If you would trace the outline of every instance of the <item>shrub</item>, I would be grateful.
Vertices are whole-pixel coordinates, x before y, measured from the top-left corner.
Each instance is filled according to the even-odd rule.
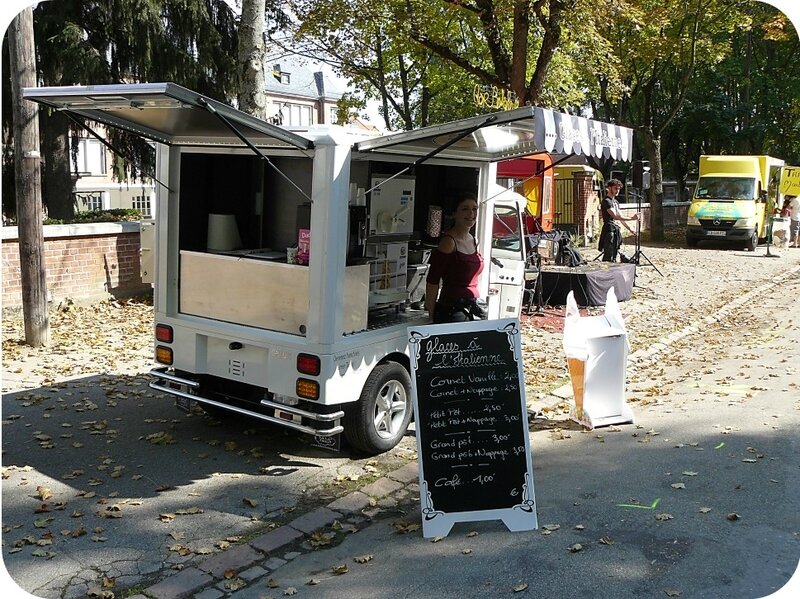
[[[59,219],[52,219],[48,218],[44,220],[44,225],[61,224],[88,223],[111,222],[137,221],[141,219],[142,215],[141,211],[134,209],[129,209],[115,209],[77,212],[73,219],[66,221]]]

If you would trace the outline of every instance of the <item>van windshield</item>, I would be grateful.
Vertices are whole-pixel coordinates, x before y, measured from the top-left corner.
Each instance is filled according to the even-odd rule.
[[[753,178],[743,177],[701,177],[697,184],[695,195],[696,198],[715,198],[745,200],[753,200],[755,195],[754,191],[755,181]]]

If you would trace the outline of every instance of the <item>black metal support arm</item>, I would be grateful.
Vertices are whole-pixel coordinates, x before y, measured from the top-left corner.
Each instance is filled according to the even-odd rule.
[[[263,160],[285,180],[289,183],[301,194],[310,201],[312,201],[310,196],[303,190],[290,178],[271,162],[268,157],[264,154],[233,125],[226,117],[221,114],[203,98],[199,98],[199,103],[224,124],[249,148],[258,156]]]

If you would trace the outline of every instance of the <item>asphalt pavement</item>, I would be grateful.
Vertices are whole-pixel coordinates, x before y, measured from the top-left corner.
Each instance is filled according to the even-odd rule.
[[[629,382],[636,423],[585,432],[571,426],[533,419],[531,433],[539,531],[508,533],[498,521],[457,524],[446,538],[434,541],[404,531],[397,518],[384,519],[347,539],[334,549],[301,555],[272,574],[280,589],[297,588],[301,597],[488,597],[530,594],[541,597],[763,597],[783,587],[797,567],[800,556],[800,442],[796,433],[800,422],[800,280],[795,276],[757,302],[748,302],[728,311],[723,319],[677,341]],[[230,596],[240,598],[270,595],[268,586],[241,589]],[[420,522],[420,512],[411,503],[403,522]],[[344,564],[348,573],[334,574]]]
[[[584,431],[566,419],[569,391],[560,361],[561,333],[526,318],[523,325],[536,502],[540,529],[509,534],[498,521],[457,524],[446,538],[434,542],[421,536],[414,436],[409,435],[397,449],[375,460],[326,453],[283,431],[237,420],[218,423],[200,415],[180,416],[169,402],[147,391],[141,352],[115,371],[69,377],[76,369],[73,359],[59,381],[37,372],[36,363],[60,359],[57,351],[34,353],[19,361],[3,361],[3,562],[17,584],[41,597],[130,596],[140,593],[158,599],[197,597],[397,597],[514,595],[518,593],[560,597],[605,596],[761,597],[783,586],[798,563],[798,370],[800,363],[800,249],[782,249],[778,259],[767,258],[765,248],[752,252],[655,247],[643,249],[663,273],[640,266],[633,298],[622,305],[633,347],[628,366],[628,398],[637,423]]]

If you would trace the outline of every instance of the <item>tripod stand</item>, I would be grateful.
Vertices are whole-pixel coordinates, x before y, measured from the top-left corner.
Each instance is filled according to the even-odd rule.
[[[641,218],[642,194],[636,194],[637,200],[637,211],[638,217],[636,221],[635,250],[632,256],[628,260],[629,263],[633,263],[637,266],[641,265],[642,258],[646,261],[647,265],[652,267],[659,275],[664,276],[658,268],[652,262],[641,249],[641,242],[640,238],[641,226]],[[634,283],[635,281],[635,273],[634,275]]]

